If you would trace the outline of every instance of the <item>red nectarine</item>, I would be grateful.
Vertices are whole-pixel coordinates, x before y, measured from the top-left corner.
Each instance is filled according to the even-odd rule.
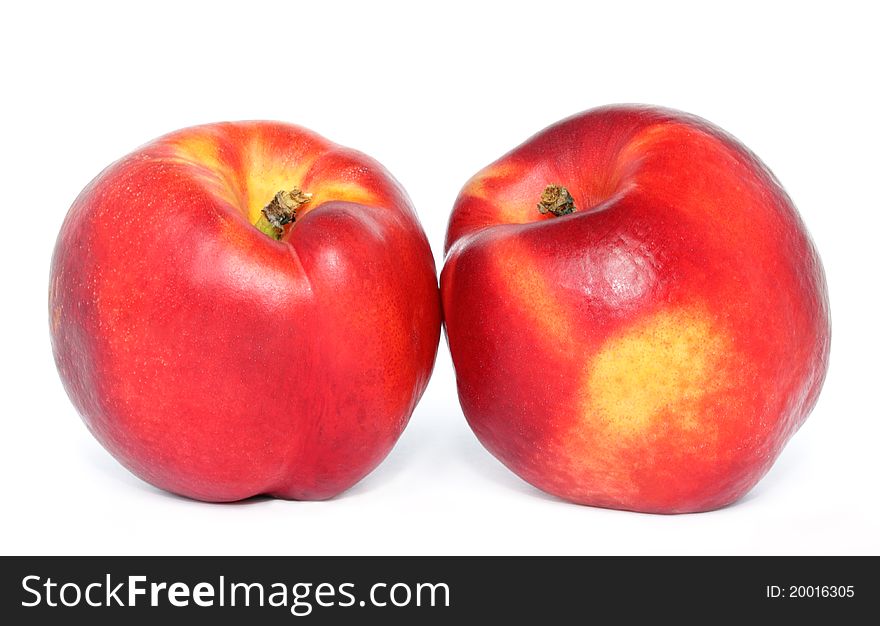
[[[376,162],[360,153],[334,144],[302,128],[278,123],[253,122],[206,125],[169,134],[135,151],[103,171],[74,202],[59,235],[51,268],[50,307],[52,344],[58,369],[71,399],[92,433],[120,462],[144,480],[169,491],[208,501],[230,501],[258,494],[297,499],[327,499],[356,483],[385,457],[404,428],[431,374],[439,337],[440,311],[433,256],[404,189]]]
[[[635,106],[611,106],[576,115],[543,131],[472,177],[458,196],[447,231],[447,259],[440,279],[446,327],[464,413],[480,441],[510,469],[537,487],[571,501],[598,506],[666,513],[712,510],[737,500],[762,477],[815,405],[828,364],[830,327],[825,281],[819,257],[791,201],[768,169],[734,138],[701,119],[665,109]]]

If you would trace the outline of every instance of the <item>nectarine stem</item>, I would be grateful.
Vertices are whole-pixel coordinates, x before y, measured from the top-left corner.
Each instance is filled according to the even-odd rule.
[[[551,213],[555,216],[567,215],[576,211],[574,200],[566,188],[560,185],[551,184],[544,189],[537,207],[540,213],[544,214]]]
[[[260,219],[254,224],[257,229],[276,240],[280,240],[284,232],[284,226],[295,221],[298,208],[311,200],[312,194],[306,193],[294,186],[290,191],[280,190],[269,203],[262,209]]]

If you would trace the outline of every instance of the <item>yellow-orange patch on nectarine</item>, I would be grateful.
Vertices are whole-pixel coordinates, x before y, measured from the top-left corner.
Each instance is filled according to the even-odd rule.
[[[367,205],[372,205],[376,203],[376,194],[360,184],[349,182],[331,180],[318,184],[312,192],[313,196],[310,203],[313,206],[319,206],[321,203],[331,201],[342,201],[362,204]]]
[[[225,167],[220,158],[218,143],[215,138],[206,132],[193,131],[176,137],[173,143],[176,153],[183,159],[194,162],[209,169],[222,171]]]
[[[495,164],[484,169],[469,180],[465,187],[467,194],[476,198],[496,200],[495,195],[499,186],[507,184],[507,180],[516,173],[515,168],[509,164]]]
[[[607,339],[591,361],[586,373],[584,414],[591,419],[598,419],[617,436],[633,437],[644,433],[663,417],[668,421],[662,429],[690,431],[697,429],[712,431],[716,426],[705,421],[711,417],[710,403],[703,401],[722,390],[729,378],[725,364],[732,340],[704,309],[693,307],[668,310],[662,310]]]
[[[558,291],[556,276],[547,273],[546,269],[533,254],[516,239],[506,239],[502,246],[496,248],[493,260],[495,276],[503,277],[506,294],[515,299],[516,315],[523,317],[529,322],[525,325],[533,330],[532,337],[542,338],[541,348],[559,353],[566,353],[574,348],[573,341],[576,336],[572,312],[566,308],[556,295]],[[560,363],[561,372],[564,368],[564,364]]]
[[[241,198],[239,179],[238,175],[221,156],[219,144],[215,137],[203,129],[196,129],[175,137],[171,142],[173,149],[174,156],[168,159],[181,162],[189,166],[195,166],[199,172],[198,179],[215,195],[235,207],[240,206]]]
[[[296,187],[307,193],[314,193],[314,190],[303,188],[303,180],[314,159],[297,161],[292,158],[281,158],[269,152],[266,146],[257,135],[248,145],[243,159],[246,169],[245,179],[247,215],[252,224],[260,219],[263,209],[279,191],[288,191]],[[308,204],[302,210],[308,210]]]

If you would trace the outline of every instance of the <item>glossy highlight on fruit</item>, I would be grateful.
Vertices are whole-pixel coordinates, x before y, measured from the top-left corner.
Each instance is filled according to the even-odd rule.
[[[735,502],[758,482],[814,407],[826,373],[830,346],[830,318],[825,279],[819,257],[792,202],[767,168],[737,140],[701,118],[666,109],[644,106],[610,106],[575,115],[544,130],[475,175],[461,191],[450,218],[441,288],[447,334],[465,417],[484,446],[516,474],[548,493],[582,504],[659,513],[703,512]]]
[[[49,308],[53,352],[65,389],[91,432],[127,469],[160,488],[201,500],[232,501],[259,494],[294,499],[322,499],[334,496],[360,480],[386,456],[404,428],[430,377],[439,338],[440,310],[433,256],[406,192],[376,161],[297,126],[273,122],[214,123],[174,132],[144,146],[108,167],[77,197],[60,231],[52,261]]]

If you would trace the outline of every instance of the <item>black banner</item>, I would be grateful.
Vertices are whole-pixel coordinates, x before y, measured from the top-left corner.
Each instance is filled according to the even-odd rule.
[[[875,614],[880,607],[876,557],[328,557],[6,557],[2,558],[2,619],[7,623],[59,623],[68,619],[87,619],[90,625],[129,623],[159,619],[166,625],[205,619],[244,619],[253,624],[346,623],[360,619],[380,619],[386,624],[447,623],[452,619],[491,616],[493,620],[511,619],[519,623],[548,619],[588,621],[609,617],[616,621],[646,615],[682,623],[720,619],[810,616],[814,619],[842,620]]]

